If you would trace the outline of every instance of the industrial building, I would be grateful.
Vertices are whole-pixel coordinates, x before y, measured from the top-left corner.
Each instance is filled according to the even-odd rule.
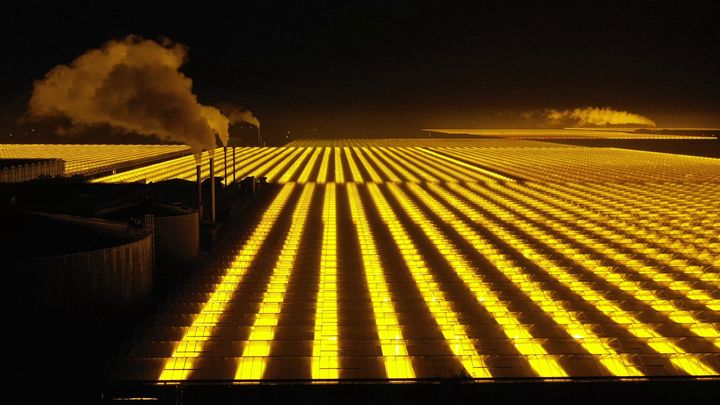
[[[204,237],[201,231],[207,224],[198,217],[197,181],[174,180],[155,183],[91,184],[82,176],[36,176],[38,169],[22,168],[32,176],[13,175],[10,182],[0,186],[0,258],[6,281],[3,285],[3,294],[6,298],[9,324],[18,328],[8,341],[15,353],[9,365],[14,371],[10,381],[21,383],[34,380],[39,362],[45,363],[43,384],[48,388],[33,395],[34,400],[52,402],[78,392],[83,401],[95,396],[104,378],[107,359],[124,353],[124,343],[173,285],[198,266]],[[243,189],[238,182],[216,190],[217,222],[213,228],[231,219],[232,211],[243,209],[252,200],[255,188],[248,192],[246,182]],[[201,191],[209,202],[211,179],[205,179]]]

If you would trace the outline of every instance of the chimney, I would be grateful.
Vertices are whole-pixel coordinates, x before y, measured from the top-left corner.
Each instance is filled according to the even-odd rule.
[[[211,184],[210,219],[211,223],[215,223],[216,218],[215,195],[215,179],[214,156],[215,152],[216,151],[212,150],[210,156],[210,176]]]
[[[224,173],[223,186],[225,186],[228,180],[227,169],[227,146],[224,146]]]
[[[196,166],[197,190],[197,204],[198,218],[200,223],[202,223],[203,217],[202,191],[201,163],[201,159]]]

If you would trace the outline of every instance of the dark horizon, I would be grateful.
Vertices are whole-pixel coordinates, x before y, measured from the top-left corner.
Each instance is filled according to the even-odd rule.
[[[149,39],[166,38],[189,47],[188,61],[181,70],[193,80],[193,90],[203,104],[228,102],[245,106],[258,115],[267,138],[279,140],[290,131],[291,139],[306,137],[409,136],[426,127],[456,128],[537,127],[520,116],[527,111],[603,106],[647,116],[663,127],[720,127],[720,78],[715,74],[720,57],[720,29],[716,20],[720,6],[708,1],[684,3],[664,2],[576,4],[562,1],[539,4],[481,4],[454,0],[440,4],[410,2],[390,5],[379,2],[345,4],[269,5],[259,2],[240,2],[231,8],[198,9],[110,2],[90,7],[66,4],[39,7],[4,5],[9,20],[4,27],[3,65],[0,69],[0,137],[7,141],[25,107],[34,83],[56,65],[67,64],[88,50],[133,33]],[[99,142],[113,138],[97,134]]]

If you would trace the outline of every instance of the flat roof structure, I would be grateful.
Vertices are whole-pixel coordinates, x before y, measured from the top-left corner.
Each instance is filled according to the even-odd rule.
[[[0,159],[40,159],[57,158],[65,161],[65,174],[70,175],[78,174],[87,175],[96,173],[159,160],[166,158],[171,158],[190,153],[190,149],[184,145],[92,145],[70,144],[0,144]]]
[[[713,138],[720,130],[712,128],[598,128],[572,128],[550,129],[469,129],[423,129],[422,132],[451,135],[462,135],[514,139],[702,139]]]

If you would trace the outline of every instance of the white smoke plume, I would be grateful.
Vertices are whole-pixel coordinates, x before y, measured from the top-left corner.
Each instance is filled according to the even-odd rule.
[[[607,107],[603,108],[595,107],[586,107],[564,110],[548,109],[523,113],[522,117],[529,120],[540,120],[544,124],[554,126],[590,127],[628,125],[639,126],[655,127],[656,123],[650,118],[637,114],[625,111],[620,111]]]
[[[56,66],[41,80],[35,82],[29,108],[30,115],[37,118],[65,116],[75,125],[97,125],[106,124],[126,132],[132,132],[184,143],[191,147],[197,157],[202,150],[214,150],[216,134],[223,144],[227,144],[229,121],[218,109],[200,104],[192,90],[192,80],[179,71],[187,56],[187,47],[166,40],[161,43],[132,35],[123,39],[108,42],[102,48],[89,50],[69,64]]]
[[[260,122],[253,114],[250,110],[243,108],[245,107],[233,106],[234,105],[224,103],[219,105],[220,110],[229,120],[230,124],[235,124],[244,122],[252,125],[258,128],[260,127]]]

